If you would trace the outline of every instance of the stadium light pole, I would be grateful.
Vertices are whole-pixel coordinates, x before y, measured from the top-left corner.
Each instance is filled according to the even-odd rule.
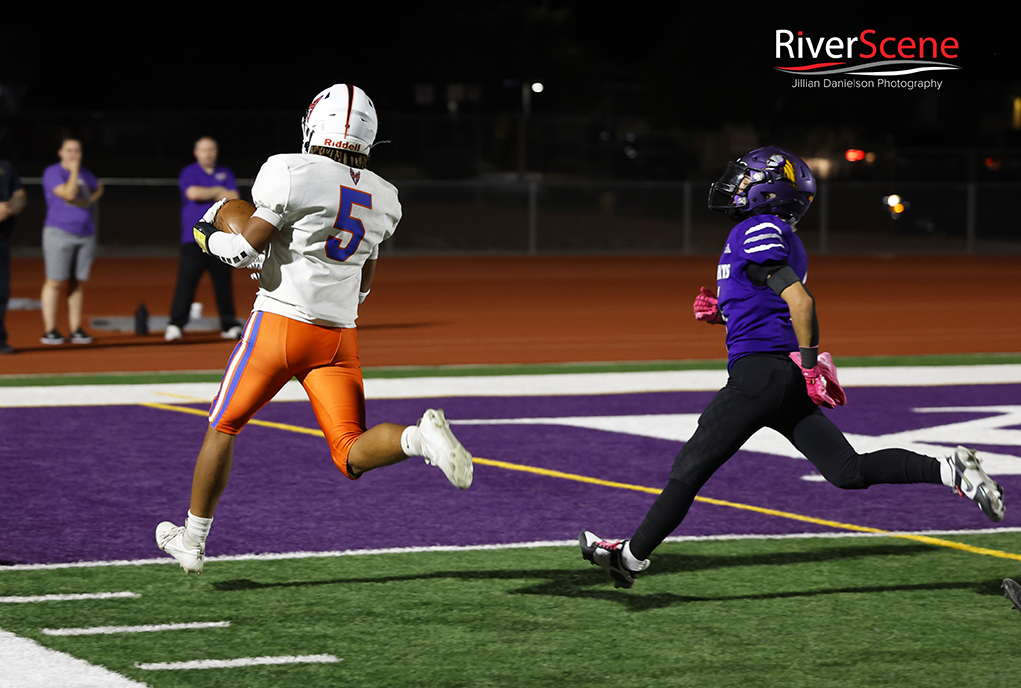
[[[522,80],[520,84],[521,91],[522,113],[519,123],[518,150],[518,171],[519,179],[524,179],[527,168],[527,135],[528,121],[531,115],[532,99],[532,93],[543,93],[544,85],[540,82],[534,82],[527,80]]]

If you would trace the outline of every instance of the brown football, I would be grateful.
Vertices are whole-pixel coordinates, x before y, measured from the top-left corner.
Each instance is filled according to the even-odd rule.
[[[213,224],[218,230],[239,234],[243,231],[242,230],[255,211],[255,207],[247,201],[240,199],[233,199],[227,201],[218,211],[214,219]]]

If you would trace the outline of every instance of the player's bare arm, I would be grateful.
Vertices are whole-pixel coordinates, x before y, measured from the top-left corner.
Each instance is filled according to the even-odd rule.
[[[241,234],[246,240],[257,252],[261,252],[265,251],[271,241],[273,236],[277,230],[275,226],[259,217],[253,216],[246,224]]]
[[[814,300],[799,280],[782,291],[780,295],[788,305],[791,315],[791,320],[800,348],[808,348],[813,346],[814,328]]]
[[[365,260],[362,270],[360,287],[359,291],[363,294],[367,294],[370,290],[375,272],[377,260],[373,259]]]
[[[819,331],[815,308],[814,299],[787,261],[772,261],[761,265],[757,264],[748,266],[747,275],[754,284],[767,286],[784,300],[791,315],[791,321],[801,354],[809,367],[814,367],[819,339]]]

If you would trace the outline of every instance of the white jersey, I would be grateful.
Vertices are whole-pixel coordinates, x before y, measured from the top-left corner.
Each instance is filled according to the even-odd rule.
[[[362,267],[367,259],[376,255],[378,244],[392,235],[401,217],[401,209],[396,188],[371,171],[352,168],[322,156],[310,154],[282,154],[270,157],[260,169],[252,190],[256,216],[277,227],[260,274],[260,287],[253,310],[270,312],[304,322],[330,327],[353,328],[357,317]]]

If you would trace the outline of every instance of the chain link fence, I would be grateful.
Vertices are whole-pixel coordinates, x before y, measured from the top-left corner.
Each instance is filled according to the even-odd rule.
[[[717,254],[732,223],[705,207],[709,182],[612,182],[498,178],[489,180],[455,181],[392,180],[399,189],[405,215],[394,237],[381,248],[386,253],[646,253]],[[823,182],[813,207],[799,225],[799,233],[811,253],[1021,253],[1021,220],[1013,211],[1013,200],[1021,194],[1021,183],[951,183]],[[107,191],[95,208],[101,252],[173,252],[181,236],[179,192],[176,179],[117,179],[102,179]],[[30,204],[18,219],[11,245],[19,256],[39,251],[45,209],[40,178],[25,178]],[[904,211],[895,214],[885,200],[894,194],[899,195]],[[251,180],[240,180],[243,196],[249,197]]]

